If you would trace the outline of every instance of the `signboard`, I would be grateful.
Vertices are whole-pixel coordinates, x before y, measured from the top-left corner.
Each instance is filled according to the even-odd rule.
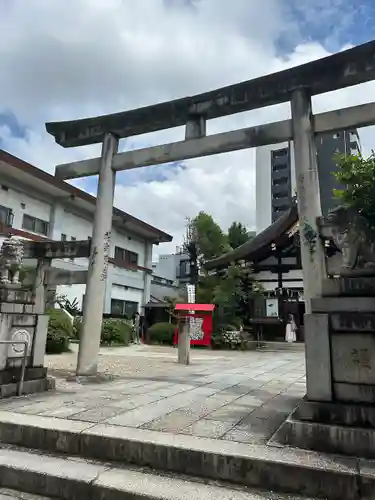
[[[266,316],[269,317],[278,317],[279,315],[278,299],[276,298],[270,298],[266,299]]]
[[[189,313],[184,316],[189,319],[190,337],[190,341],[191,345],[198,345],[209,346],[211,345],[211,341],[213,326],[213,319],[211,314],[198,314],[200,313],[191,314]],[[177,345],[178,343],[178,328],[176,328],[174,338],[174,344]]]
[[[24,258],[47,259],[81,258],[88,257],[90,256],[91,244],[91,240],[84,240],[80,241],[24,241]]]

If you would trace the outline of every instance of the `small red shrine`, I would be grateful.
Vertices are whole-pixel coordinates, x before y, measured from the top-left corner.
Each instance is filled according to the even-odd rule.
[[[178,325],[175,331],[174,340],[174,345],[178,345],[178,339],[180,324],[183,322],[190,322],[190,341],[191,345],[197,345],[210,346],[211,342],[213,327],[213,312],[215,308],[215,304],[203,304],[187,303],[185,304],[176,304],[175,310],[178,315]]]

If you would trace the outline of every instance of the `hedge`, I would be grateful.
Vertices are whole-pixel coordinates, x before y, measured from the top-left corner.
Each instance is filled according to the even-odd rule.
[[[102,326],[101,341],[101,345],[123,345],[127,346],[130,342],[132,337],[132,330],[130,325],[125,321],[121,319],[113,319],[109,318],[107,319],[103,319]],[[82,317],[75,317],[73,324],[73,335],[75,339],[79,340],[81,335],[82,327]]]
[[[130,342],[132,337],[132,330],[130,326],[123,320],[119,319],[103,319],[102,327],[101,340],[101,345],[123,345],[127,346]]]
[[[73,334],[73,326],[68,316],[60,309],[51,309],[46,312],[49,316],[48,330],[47,334],[46,351],[47,354],[55,354],[65,352],[69,350],[69,340]]]
[[[175,324],[164,322],[159,322],[151,326],[148,330],[149,339],[151,344],[162,344],[173,345],[173,337],[176,326]]]

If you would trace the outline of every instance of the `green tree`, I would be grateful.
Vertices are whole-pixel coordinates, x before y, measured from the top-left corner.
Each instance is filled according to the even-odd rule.
[[[217,311],[218,321],[221,325],[226,324],[236,325],[239,323],[248,323],[250,312],[250,302],[255,296],[263,293],[262,287],[254,278],[251,267],[241,260],[240,262],[231,264],[227,269],[221,272],[219,280],[214,289],[214,302],[217,306]]]
[[[191,243],[193,243],[197,251],[199,261],[204,261],[212,259],[220,255],[229,250],[228,239],[218,224],[214,221],[213,217],[205,212],[201,211],[196,217],[188,221],[188,226],[186,242],[187,249]]]
[[[231,248],[234,249],[240,246],[249,240],[249,235],[247,230],[245,226],[240,222],[233,222],[231,226],[229,227],[228,232],[228,242]]]
[[[337,172],[332,173],[336,179],[342,185],[342,189],[334,189],[334,196],[339,200],[341,204],[354,209],[366,218],[372,226],[375,226],[375,154],[374,152],[367,158],[354,155],[336,155],[336,160],[338,168]]]
[[[176,319],[178,316],[175,311],[176,305],[178,303],[178,299],[174,297],[169,296],[165,296],[164,299],[163,299],[167,306],[166,309],[169,315],[169,323],[173,322],[172,321],[172,317],[174,319]]]

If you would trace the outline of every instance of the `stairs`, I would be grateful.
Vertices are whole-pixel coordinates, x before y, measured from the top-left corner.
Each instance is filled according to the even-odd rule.
[[[309,498],[323,498],[331,500],[367,500],[375,498],[375,467],[373,463],[349,457],[340,457],[302,450],[269,446],[260,446],[157,432],[141,429],[115,426],[0,411],[0,487],[13,489],[59,499],[100,500],[136,499],[165,500],[219,500],[236,499],[240,500],[297,499],[299,494]],[[258,491],[260,487],[267,491]]]
[[[162,475],[150,470],[135,468],[114,467],[109,464],[79,459],[72,457],[47,454],[40,456],[34,451],[7,448],[0,449],[0,480],[3,485],[14,488],[3,500],[8,500],[21,498],[27,500],[36,497],[22,496],[17,496],[16,488],[26,492],[40,493],[51,498],[70,500],[118,500],[122,499],[141,500],[280,500],[302,500],[299,496],[293,497],[289,495],[276,495],[272,492],[252,491],[247,489],[194,479],[188,479],[171,475]]]

